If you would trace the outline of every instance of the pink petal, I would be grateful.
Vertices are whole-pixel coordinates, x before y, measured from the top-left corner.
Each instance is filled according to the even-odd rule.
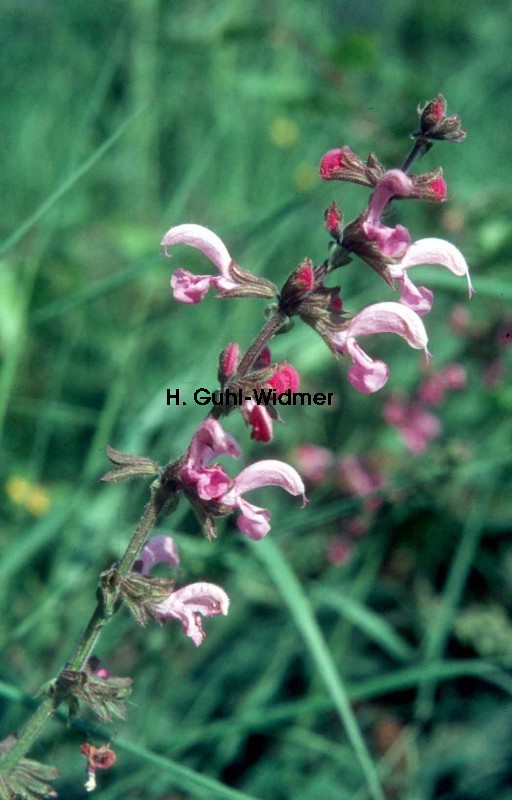
[[[166,562],[170,567],[175,568],[179,565],[179,554],[177,546],[172,537],[164,535],[157,535],[150,538],[143,548],[140,557],[142,564],[141,575],[148,575],[152,568],[157,564],[161,562]]]
[[[352,318],[348,326],[342,333],[346,339],[374,333],[394,333],[403,337],[412,348],[426,350],[428,341],[427,332],[421,319],[415,312],[405,306],[395,302],[383,302],[368,306]],[[340,334],[334,334],[333,339],[340,338]]]
[[[343,353],[347,351],[354,363],[348,374],[348,379],[357,390],[366,393],[372,393],[380,389],[388,379],[389,369],[384,362],[372,360],[356,341],[357,337],[374,333],[394,333],[403,337],[412,348],[424,350],[428,357],[427,345],[428,339],[423,322],[415,312],[400,303],[385,302],[371,305],[365,308],[352,319],[344,330],[332,334],[331,340],[335,348]]]
[[[178,619],[182,624],[184,633],[199,647],[205,636],[201,623],[200,615],[207,617],[215,616],[219,614],[226,615],[229,609],[229,598],[222,588],[212,584],[201,582],[188,585],[170,594],[168,598],[155,606],[155,611],[162,620],[170,618]]]
[[[238,509],[242,512],[237,520],[237,524],[240,530],[250,538],[257,541],[263,538],[270,531],[270,512],[266,509],[262,509],[239,497],[237,505]]]
[[[376,186],[370,198],[367,220],[372,224],[376,224],[380,222],[380,217],[386,206],[392,197],[399,196],[406,197],[417,193],[412,180],[405,173],[397,169],[386,171]]]
[[[402,276],[396,279],[399,289],[401,295],[400,302],[412,310],[421,317],[430,312],[433,302],[433,292],[425,287],[418,287],[413,283],[405,272]]]
[[[239,509],[242,513],[237,522],[240,530],[253,539],[260,539],[267,534],[270,529],[270,514],[267,509],[262,509],[243,499],[242,495],[251,490],[265,486],[279,486],[294,496],[303,495],[303,506],[306,502],[304,485],[300,476],[293,467],[277,460],[263,460],[249,466],[238,475],[232,488],[222,499],[223,504]]]
[[[347,375],[349,381],[354,388],[360,392],[369,394],[378,391],[384,386],[388,379],[389,375],[389,368],[386,363],[379,360],[375,361],[368,356],[357,343],[354,338],[347,341],[347,350],[355,365],[349,371]]]
[[[468,283],[469,297],[473,295],[474,291],[471,282],[467,263],[461,252],[449,242],[441,239],[433,238],[426,238],[414,242],[408,249],[404,257],[400,263],[389,267],[392,277],[397,278],[401,277],[406,269],[414,266],[432,264],[444,266],[458,277],[466,277]]]
[[[401,225],[391,228],[379,222],[373,223],[366,221],[362,226],[364,232],[369,240],[376,241],[381,255],[392,258],[398,257],[405,253],[410,244],[410,235],[407,229]]]
[[[306,480],[313,484],[319,484],[324,481],[330,469],[334,466],[335,460],[332,452],[326,448],[312,444],[307,443],[299,446],[295,452],[294,460],[297,464],[302,474]]]
[[[440,434],[441,428],[439,419],[430,412],[420,406],[413,403],[406,403],[397,397],[385,404],[384,411],[384,417],[387,423],[397,428],[404,442],[411,453],[417,455],[425,452],[431,440]]]
[[[243,402],[242,412],[248,424],[252,427],[251,438],[256,441],[267,442],[271,441],[273,432],[273,421],[268,411],[265,406],[257,404],[253,398]]]
[[[196,304],[203,300],[211,285],[212,281],[211,276],[197,276],[183,269],[177,269],[171,278],[171,285],[175,300],[190,304]]]
[[[253,464],[242,470],[236,478],[234,486],[229,495],[239,496],[250,490],[266,486],[279,486],[294,496],[301,495],[304,499],[305,488],[301,477],[293,467],[283,462],[276,460],[263,460]],[[226,502],[226,496],[223,501]]]
[[[195,224],[183,224],[171,228],[167,231],[160,244],[164,247],[165,254],[167,255],[167,247],[179,244],[186,244],[202,251],[219,270],[224,277],[229,278],[229,274],[228,269],[232,260],[227,248],[219,237],[206,227]]]
[[[198,496],[204,500],[221,500],[223,496],[230,488],[233,484],[233,480],[229,477],[220,465],[215,465],[209,468],[203,467],[183,467],[180,473],[180,478],[186,486],[193,487]]]
[[[296,369],[292,366],[290,364],[284,363],[277,368],[273,375],[268,381],[267,385],[275,389],[278,395],[290,389],[293,392],[297,392],[300,385],[300,378]]]
[[[211,418],[207,418],[200,426],[192,438],[188,451],[186,463],[188,467],[193,467],[204,466],[210,463],[219,455],[225,454],[234,457],[240,457],[242,453],[240,447],[234,438],[224,430],[219,422]]]

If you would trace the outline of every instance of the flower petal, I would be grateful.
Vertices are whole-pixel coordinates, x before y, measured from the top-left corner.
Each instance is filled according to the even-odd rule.
[[[218,421],[208,417],[200,426],[192,438],[188,451],[186,465],[193,468],[206,465],[210,463],[219,455],[225,454],[234,457],[240,457],[242,453],[237,441],[229,433],[225,432],[221,425]]]
[[[469,297],[474,293],[469,274],[469,267],[462,253],[452,244],[446,240],[435,238],[425,238],[412,243],[401,262],[389,267],[391,276],[395,278],[401,277],[407,269],[414,266],[432,264],[444,266],[457,276],[466,278],[468,283]]]
[[[292,466],[277,460],[262,460],[249,466],[240,472],[230,493],[239,496],[250,490],[266,486],[278,486],[295,496],[300,495],[304,497],[305,489],[302,479],[299,474]]]
[[[196,304],[203,300],[212,283],[212,276],[197,276],[183,269],[177,269],[171,278],[171,286],[173,290],[174,299],[178,301],[190,304]]]
[[[345,330],[340,333],[347,339],[374,333],[394,333],[403,337],[412,348],[426,350],[428,341],[427,332],[421,319],[415,312],[405,306],[395,302],[383,302],[370,305],[354,316]],[[340,339],[340,334],[334,334],[332,338],[335,342]]]
[[[232,260],[227,248],[219,237],[209,229],[203,226],[195,224],[183,224],[171,228],[167,231],[160,244],[164,247],[165,254],[167,255],[167,247],[179,244],[186,244],[202,251],[219,270],[224,277],[229,278],[228,268]]]
[[[425,287],[417,287],[410,279],[405,271],[402,276],[396,279],[399,289],[401,297],[399,301],[420,316],[422,316],[430,312],[433,302],[433,292]]]
[[[389,201],[396,196],[407,197],[416,193],[416,189],[413,182],[402,170],[396,169],[386,171],[376,186],[370,198],[367,219],[372,224],[376,224],[380,222],[380,217]]]
[[[242,513],[237,522],[239,529],[254,540],[260,539],[267,534],[270,529],[270,512],[254,505],[243,499],[242,495],[246,492],[260,487],[273,485],[281,487],[294,496],[302,495],[304,507],[306,501],[304,484],[298,472],[288,464],[275,460],[263,460],[251,465],[242,471],[237,477],[232,488],[222,499],[223,504],[239,509]]]
[[[164,535],[155,535],[148,540],[143,549],[140,555],[140,560],[142,563],[141,575],[148,575],[152,568],[157,564],[164,561],[172,568],[176,568],[179,564],[179,554],[177,546],[172,537]]]
[[[375,361],[360,347],[354,339],[349,339],[347,343],[347,350],[354,363],[353,367],[349,371],[347,375],[349,381],[354,388],[360,392],[368,394],[373,393],[381,389],[387,382],[389,375],[389,368],[385,362],[379,360]]]
[[[253,540],[257,541],[263,538],[270,531],[270,512],[251,503],[239,497],[237,506],[242,513],[237,520],[237,525],[241,531]]]
[[[372,393],[383,387],[389,377],[389,368],[384,362],[372,360],[356,341],[357,337],[374,333],[394,333],[403,337],[412,348],[424,350],[427,358],[429,354],[427,349],[428,337],[422,321],[416,313],[404,305],[393,302],[384,302],[368,306],[351,319],[346,328],[331,335],[331,342],[339,352],[348,353],[355,364],[349,371],[348,379],[357,390],[366,393]]]
[[[233,480],[229,477],[223,468],[219,464],[212,467],[183,467],[180,473],[180,477],[184,485],[193,488],[198,497],[204,500],[215,500],[220,501],[224,495],[233,484]]]
[[[242,411],[248,425],[252,427],[251,434],[251,439],[256,441],[267,442],[271,441],[273,430],[273,421],[266,407],[262,405],[258,405],[255,400],[250,399],[243,402]]]
[[[178,619],[182,623],[183,631],[197,646],[201,644],[205,636],[201,623],[200,615],[207,617],[215,616],[219,614],[226,615],[229,609],[229,598],[221,587],[205,582],[200,582],[188,585],[172,593],[163,601],[155,606],[155,612],[163,620],[170,618]]]

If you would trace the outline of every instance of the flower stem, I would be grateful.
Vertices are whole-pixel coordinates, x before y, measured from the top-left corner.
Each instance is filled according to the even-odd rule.
[[[13,747],[8,750],[3,756],[0,762],[0,773],[6,773],[15,767],[19,760],[24,757],[46,723],[52,716],[56,708],[53,697],[47,697],[40,705],[26,724]]]
[[[13,768],[22,757],[26,754],[46,723],[51,717],[59,704],[55,697],[49,696],[40,705],[26,724],[15,744],[3,757],[0,761],[0,772],[7,772]],[[151,500],[146,507],[127,548],[117,568],[118,573],[125,576],[132,568],[147,537],[154,526],[163,503],[162,496],[158,491],[153,492]],[[79,671],[85,668],[87,661],[93,650],[103,627],[113,615],[114,610],[107,608],[104,602],[100,599],[75,650],[67,664],[66,668],[74,671]]]
[[[241,378],[245,377],[259,357],[264,349],[279,330],[288,321],[288,317],[283,312],[279,310],[269,319],[256,338],[244,355],[237,370],[237,378]]]
[[[420,158],[428,152],[434,144],[431,141],[424,137],[420,136],[415,142],[405,160],[400,168],[404,173],[407,173],[416,158]]]
[[[164,471],[164,480],[152,490],[150,502],[146,506],[124,554],[115,569],[119,575],[125,576],[130,572],[158,518],[159,513],[165,504],[172,487],[166,484]],[[0,773],[12,770],[28,751],[46,723],[50,719],[60,702],[56,697],[48,696],[37,709],[22,730],[16,743],[0,760]],[[104,626],[115,613],[116,608],[108,607],[104,600],[100,598],[80,640],[66,666],[68,670],[79,671],[85,668]],[[279,309],[266,323],[244,355],[238,369],[238,377],[244,377],[250,370],[265,347],[284,324],[288,321],[288,317]]]

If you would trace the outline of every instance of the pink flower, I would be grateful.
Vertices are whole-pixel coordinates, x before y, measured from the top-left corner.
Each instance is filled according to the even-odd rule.
[[[229,608],[229,598],[223,589],[216,585],[204,582],[198,582],[186,586],[173,592],[163,601],[155,605],[155,611],[162,621],[169,619],[176,619],[181,622],[183,631],[193,642],[197,647],[201,644],[205,637],[200,617],[212,617],[220,614],[227,615]]]
[[[467,382],[467,373],[463,366],[456,363],[448,364],[448,365],[441,370],[426,377],[418,389],[418,398],[424,403],[430,405],[439,405],[443,402],[446,391],[452,391],[459,390],[465,387]]]
[[[251,439],[262,442],[267,443],[271,441],[273,434],[273,419],[270,414],[268,409],[265,405],[259,404],[258,405],[254,399],[244,400],[242,407],[242,413],[247,423],[251,428]]]
[[[343,158],[343,150],[340,148],[336,148],[325,153],[320,162],[320,175],[322,179],[327,180],[337,179],[339,174],[342,173],[347,166]]]
[[[445,180],[442,176],[438,176],[431,181],[426,187],[429,193],[429,199],[435,201],[440,202],[447,199],[447,188]]]
[[[326,448],[318,446],[314,444],[304,444],[299,446],[295,452],[295,462],[299,468],[302,475],[306,481],[314,485],[322,483],[334,465],[335,461],[332,452]]]
[[[385,484],[383,477],[374,469],[369,466],[368,460],[352,455],[347,455],[340,459],[338,465],[338,471],[341,487],[345,488],[353,494],[362,498],[366,498],[372,495]],[[377,497],[371,497],[366,507],[374,510],[381,505],[381,500]]]
[[[362,224],[363,232],[369,240],[376,241],[382,255],[386,257],[397,257],[406,251],[410,243],[410,235],[406,228],[401,225],[391,228],[381,223],[381,216],[390,200],[395,196],[408,197],[418,193],[411,178],[399,169],[386,171],[375,188],[370,198],[368,210]]]
[[[403,337],[412,348],[424,350],[425,354],[429,356],[427,348],[428,338],[422,321],[412,310],[398,303],[384,302],[368,306],[352,318],[344,330],[331,334],[331,341],[337,351],[348,354],[355,365],[348,372],[348,378],[353,387],[364,393],[373,393],[384,386],[389,376],[389,367],[384,362],[372,360],[356,341],[359,336],[377,333],[394,333]]]
[[[177,546],[172,537],[164,535],[156,535],[148,540],[144,547],[140,556],[141,570],[141,575],[148,575],[152,568],[157,564],[163,562],[167,563],[172,568],[176,568],[179,564],[179,554]]]
[[[231,490],[222,497],[223,504],[236,508],[242,512],[237,521],[239,529],[253,540],[258,540],[264,537],[270,529],[270,512],[251,504],[242,497],[247,491],[266,486],[279,486],[294,496],[302,495],[303,507],[306,502],[304,485],[302,479],[294,468],[280,461],[274,460],[262,460],[244,469],[237,477]]]
[[[230,276],[229,269],[232,259],[226,247],[220,238],[207,228],[196,224],[183,224],[170,228],[161,241],[166,256],[168,256],[167,248],[179,244],[187,244],[202,251],[218,269],[221,277],[205,275],[197,276],[183,269],[177,269],[171,279],[171,283],[175,299],[179,301],[191,304],[196,304],[202,300],[212,285],[221,293],[239,286]]]
[[[225,432],[218,421],[208,418],[199,428],[192,439],[187,453],[185,462],[180,472],[180,478],[184,485],[194,491],[201,500],[219,500],[232,485],[232,481],[221,466],[217,465],[212,467],[206,466],[218,456],[224,454],[234,457],[238,457],[242,454],[238,444],[231,435]]]
[[[242,413],[247,423],[251,428],[251,439],[256,441],[267,442],[271,441],[273,433],[273,421],[279,417],[275,412],[269,410],[268,406],[264,404],[259,404],[252,398],[243,402]],[[265,386],[276,390],[277,395],[290,389],[293,393],[299,389],[300,379],[298,373],[293,366],[285,362],[279,365]],[[266,348],[256,363],[257,367],[269,366],[271,362],[270,350]]]
[[[410,452],[415,455],[425,452],[431,440],[438,436],[441,430],[441,424],[437,417],[419,405],[412,403],[407,403],[398,398],[394,398],[387,403],[384,408],[384,418],[387,423],[397,428]]]
[[[300,379],[297,370],[291,365],[287,363],[281,363],[267,383],[268,386],[276,390],[277,394],[285,393],[289,389],[293,392],[297,392],[300,384]]]
[[[162,621],[169,619],[176,619],[181,622],[183,631],[193,642],[198,647],[205,638],[200,616],[211,617],[219,614],[226,615],[229,609],[229,598],[223,589],[216,585],[204,582],[190,584],[170,593],[163,601],[155,604],[153,610],[156,616]],[[149,540],[144,547],[141,554],[142,574],[146,576],[155,564],[165,561],[172,567],[176,567],[180,561],[177,546],[172,538],[164,535],[157,535]]]
[[[417,241],[410,245],[401,261],[396,264],[390,264],[388,268],[391,276],[397,282],[401,297],[400,301],[420,315],[428,313],[432,307],[433,293],[425,287],[416,287],[408,277],[407,270],[417,265],[428,264],[434,264],[444,266],[457,276],[467,278],[470,299],[474,292],[470,279],[468,266],[461,252],[453,245],[445,240],[434,238],[425,238]]]
[[[296,470],[284,462],[271,460],[257,462],[242,470],[236,478],[231,479],[220,465],[207,466],[217,455],[224,454],[236,457],[241,454],[238,444],[229,434],[225,433],[217,420],[208,418],[200,427],[193,438],[184,464],[179,473],[179,479],[186,492],[195,494],[199,501],[215,501],[221,507],[229,507],[242,512],[237,521],[239,529],[253,539],[259,539],[266,535],[270,529],[270,512],[253,505],[241,497],[246,492],[256,488],[273,485],[281,487],[294,496],[301,494],[305,503],[303,482]]]
[[[333,538],[329,544],[327,552],[329,562],[334,566],[341,566],[347,564],[351,559],[353,548],[353,541],[351,537],[342,535]]]

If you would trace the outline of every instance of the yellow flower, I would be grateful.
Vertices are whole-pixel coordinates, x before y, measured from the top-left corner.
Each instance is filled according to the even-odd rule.
[[[293,120],[287,117],[278,117],[273,120],[270,126],[269,134],[271,139],[276,146],[282,148],[289,148],[296,142],[299,137],[299,129],[297,123]]]
[[[48,491],[43,487],[39,485],[34,485],[26,502],[26,506],[30,513],[37,517],[44,516],[50,508],[50,497]]]
[[[8,497],[15,505],[22,506],[34,516],[42,516],[48,512],[51,503],[49,493],[43,486],[36,484],[32,484],[24,478],[17,476],[12,476],[7,481],[5,485],[5,491]]]
[[[17,505],[25,505],[30,492],[30,483],[25,479],[17,476],[13,476],[5,483],[5,490],[7,495],[12,502]]]

